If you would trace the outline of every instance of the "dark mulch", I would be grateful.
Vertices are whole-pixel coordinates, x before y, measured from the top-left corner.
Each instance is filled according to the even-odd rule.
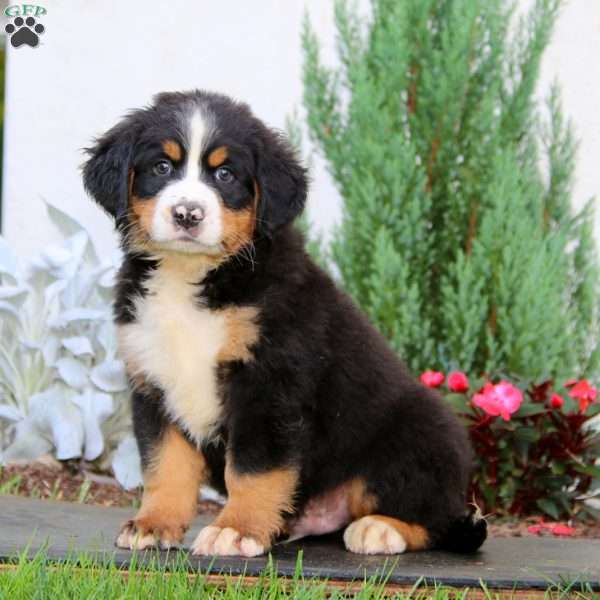
[[[112,507],[138,507],[141,499],[141,490],[126,491],[111,477],[83,470],[77,465],[33,463],[25,465],[13,465],[0,468],[0,493],[36,498],[60,500]],[[528,527],[541,525],[539,517],[534,517],[522,520],[488,517],[490,535],[498,537],[530,537],[537,535],[528,531]],[[586,522],[567,523],[574,529],[569,537],[582,538],[600,538],[600,522],[590,521]],[[202,499],[198,505],[199,514],[206,513],[216,513],[220,507],[217,503]],[[546,536],[553,536],[551,526],[541,527],[539,535]]]
[[[126,491],[111,477],[83,470],[73,465],[64,466],[60,464],[31,463],[26,465],[11,465],[0,468],[0,493],[34,498],[58,500],[113,507],[138,507],[141,500],[141,489]],[[220,506],[215,502],[200,500],[198,507],[199,512],[208,513],[216,513]]]
[[[80,470],[69,469],[58,465],[49,465],[38,463],[23,465],[11,465],[4,467],[0,470],[0,488],[4,494],[16,495],[44,499],[59,500],[106,506],[117,506],[124,507],[138,505],[142,495],[138,490],[126,491],[115,482],[105,478],[95,479],[94,474],[89,474]]]

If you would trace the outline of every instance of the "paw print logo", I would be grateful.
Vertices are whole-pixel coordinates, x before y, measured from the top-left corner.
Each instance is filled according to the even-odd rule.
[[[5,32],[9,35],[12,46],[16,48],[25,45],[32,47],[36,47],[39,42],[39,34],[44,33],[45,29],[42,24],[36,24],[36,20],[32,17],[28,17],[24,20],[22,17],[16,17],[13,21],[5,26]]]

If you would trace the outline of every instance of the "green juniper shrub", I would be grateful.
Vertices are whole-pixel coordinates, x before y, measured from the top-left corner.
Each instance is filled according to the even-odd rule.
[[[310,136],[323,156],[343,198],[342,221],[332,237],[330,260],[342,283],[416,373],[431,367],[448,370],[454,363],[470,374],[507,373],[520,378],[540,379],[597,376],[600,357],[598,258],[593,244],[591,204],[577,213],[571,200],[575,146],[572,133],[561,112],[558,92],[555,87],[545,108],[535,101],[534,93],[540,65],[559,7],[559,0],[537,0],[529,14],[521,18],[513,35],[509,30],[512,3],[502,0],[372,0],[371,18],[365,21],[344,0],[336,3],[338,67],[329,68],[320,60],[319,43],[307,20],[304,32],[304,98]]]
[[[600,472],[595,465],[600,443],[588,425],[599,405],[579,409],[560,384],[570,377],[598,381],[600,358],[600,270],[594,241],[591,201],[576,211],[572,197],[576,146],[571,128],[563,115],[556,85],[543,105],[534,98],[540,62],[559,11],[561,0],[536,0],[529,13],[517,19],[509,0],[372,0],[370,15],[365,19],[346,0],[336,0],[337,66],[326,66],[321,59],[319,43],[307,18],[303,34],[304,62],[304,102],[311,139],[323,157],[343,199],[341,221],[324,256],[334,274],[416,374],[432,368],[449,371],[459,366],[472,377],[471,395],[464,389],[445,396],[469,426],[478,464],[472,492],[485,511],[522,515],[542,512],[556,518],[585,514],[586,506],[576,500],[591,489]],[[499,411],[493,400],[497,381],[513,381],[524,398],[516,411]]]

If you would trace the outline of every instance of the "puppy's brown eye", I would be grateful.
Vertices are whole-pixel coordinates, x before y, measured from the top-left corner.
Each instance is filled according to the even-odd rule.
[[[234,180],[234,176],[232,171],[227,167],[219,167],[215,172],[215,178],[219,181],[223,183],[229,183]]]
[[[169,161],[165,160],[160,160],[154,165],[153,170],[154,174],[161,176],[165,176],[171,174],[173,169],[172,165]]]

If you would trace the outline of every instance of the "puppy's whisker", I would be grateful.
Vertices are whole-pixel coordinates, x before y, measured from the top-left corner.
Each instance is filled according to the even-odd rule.
[[[250,262],[252,270],[254,271],[256,264],[255,265],[256,249],[254,243],[252,240],[249,241],[236,233],[234,238],[236,242],[240,243],[239,249],[234,255],[239,262],[243,265],[242,259],[248,262]]]

